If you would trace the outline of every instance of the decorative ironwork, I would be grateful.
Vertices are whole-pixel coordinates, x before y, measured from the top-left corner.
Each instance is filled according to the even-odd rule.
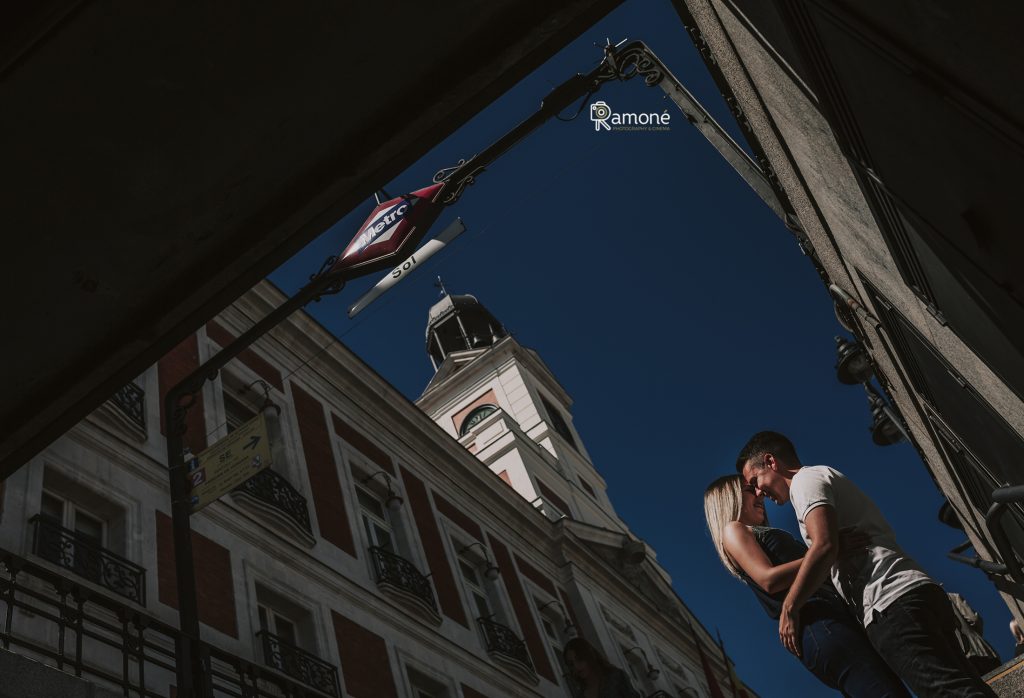
[[[307,499],[301,494],[283,477],[268,467],[244,482],[235,489],[236,492],[242,492],[258,500],[275,508],[301,529],[312,535]]]
[[[43,515],[36,515],[29,520],[34,526],[33,553],[44,559],[67,569],[79,576],[102,586],[140,605],[145,605],[145,569],[138,565],[102,547],[87,537],[59,525],[55,520]]]
[[[410,562],[402,557],[377,546],[371,546],[369,550],[376,575],[376,580],[379,585],[389,584],[409,593],[436,611],[437,609],[433,588],[429,579],[424,575]]]
[[[610,46],[605,48],[606,57],[597,71],[595,78],[598,83],[614,80],[627,81],[639,75],[643,77],[646,86],[654,86],[659,84],[665,76],[665,67],[643,42],[633,42],[618,50]]]
[[[524,641],[520,638],[509,628],[488,618],[481,617],[477,619],[483,631],[487,652],[511,659],[524,665],[532,671],[533,665]]]
[[[280,637],[265,631],[261,631],[256,634],[261,639],[266,665],[278,670],[306,685],[332,696],[341,696],[337,667],[289,643]]]
[[[130,382],[115,392],[111,399],[115,406],[131,421],[142,430],[146,431],[145,406],[145,391],[134,383]]]
[[[177,665],[190,659],[178,654],[181,635],[179,629],[117,599],[86,587],[72,579],[0,548],[0,648],[44,659],[59,670],[105,685],[117,686],[117,694],[147,697],[166,696],[167,676],[174,673]],[[273,667],[265,667],[201,641],[198,648],[202,665],[200,695],[231,696],[253,698],[339,698],[337,682],[323,688],[303,684]]]

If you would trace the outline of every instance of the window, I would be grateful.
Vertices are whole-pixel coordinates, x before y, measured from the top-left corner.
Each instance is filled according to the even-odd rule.
[[[39,513],[31,519],[34,524],[32,552],[40,558],[69,570],[75,574],[141,605],[145,605],[145,570],[125,557],[126,523],[125,510],[97,492],[87,488],[82,479],[69,477],[57,470],[46,467],[43,474],[43,485],[39,495]]]
[[[378,547],[392,553],[398,553],[395,549],[393,529],[388,516],[388,511],[381,501],[377,496],[360,486],[356,486],[357,499],[360,511],[360,516],[369,547]]]
[[[312,612],[293,601],[294,593],[280,593],[257,583],[255,588],[258,629],[257,636],[262,649],[264,663],[298,681],[328,695],[341,696],[336,666],[317,657],[315,622]],[[271,695],[265,684],[261,684],[260,695]]]
[[[595,492],[591,485],[587,481],[582,478],[579,478],[580,483],[585,492],[593,499],[596,501],[597,497]]]
[[[560,672],[566,681],[570,681],[570,673],[565,663],[563,655],[563,648],[571,637],[569,630],[571,626],[563,615],[561,605],[554,600],[543,602],[534,597],[534,603],[538,611],[543,632],[555,656]]]
[[[223,396],[225,415],[225,421],[227,433],[231,433],[242,425],[256,416],[256,412],[237,399],[225,389]]]
[[[560,411],[551,404],[545,397],[541,396],[541,401],[545,410],[549,416],[551,427],[565,440],[575,449],[578,450],[577,446],[570,429]]]
[[[647,695],[655,689],[654,685],[648,677],[648,665],[646,659],[638,649],[634,649],[629,652],[630,648],[624,646],[620,646],[620,650],[626,659],[626,663],[633,685],[640,687],[643,694]]]
[[[410,694],[413,698],[450,698],[453,694],[446,680],[442,677],[426,670],[418,669],[412,666],[407,666],[406,672],[409,680]]]
[[[263,634],[270,634],[277,640],[282,641],[290,647],[311,651],[315,651],[314,632],[314,623],[310,612],[284,595],[275,592],[257,583],[256,588],[258,631]]]
[[[497,406],[492,404],[485,404],[473,409],[464,419],[460,429],[460,436],[467,434],[474,426],[482,421],[498,410]]]
[[[70,501],[44,490],[41,497],[40,514],[55,525],[73,533],[70,541],[61,540],[66,536],[51,527],[41,527],[37,544],[39,553],[43,558],[67,567],[80,576],[96,582],[100,581],[102,570],[98,550],[106,545],[106,526],[104,520]]]
[[[490,601],[486,590],[483,572],[477,567],[476,563],[460,555],[458,561],[460,571],[469,593],[471,611],[479,618],[489,618],[494,615]]]

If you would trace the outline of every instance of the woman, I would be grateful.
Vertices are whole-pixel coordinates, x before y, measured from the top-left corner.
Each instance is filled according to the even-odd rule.
[[[718,478],[708,486],[704,496],[705,514],[713,542],[724,565],[729,572],[749,586],[770,617],[777,620],[787,592],[797,575],[806,547],[783,530],[768,527],[763,497],[758,495],[735,474]],[[899,679],[874,650],[862,628],[830,583],[826,583],[813,594],[801,610],[802,635],[801,662],[823,683],[847,696],[896,696],[909,698],[909,694]]]
[[[583,638],[578,637],[570,640],[563,650],[563,657],[569,672],[582,688],[582,692],[577,694],[582,698],[640,698],[640,694],[633,689],[627,675],[620,669],[611,666],[599,651]]]

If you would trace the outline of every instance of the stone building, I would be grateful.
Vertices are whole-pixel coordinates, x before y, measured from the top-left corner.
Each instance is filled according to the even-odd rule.
[[[674,592],[654,553],[619,519],[571,418],[571,400],[538,355],[507,334],[500,322],[471,296],[446,296],[430,309],[426,347],[437,373],[414,405],[305,314],[298,312],[208,382],[188,414],[185,442],[196,455],[265,409],[280,415],[273,437],[273,466],[191,517],[204,659],[217,694],[438,698],[572,695],[559,650],[571,637],[582,635],[628,672],[642,696],[754,696],[738,679],[720,647]],[[2,502],[0,606],[6,614],[3,647],[128,695],[174,695],[178,604],[160,395],[284,299],[267,281],[255,287],[6,481]]]
[[[812,1],[676,0],[676,8],[780,200],[787,224],[835,300],[841,344],[838,366],[841,379],[854,385],[866,381],[878,445],[892,443],[906,431],[947,502],[940,515],[944,522],[964,530],[967,540],[950,555],[987,571],[1017,620],[1023,620],[1024,511],[1019,501],[991,510],[995,488],[1024,485],[1024,300],[1022,239],[1017,230],[1019,187],[1024,178],[1024,103],[1016,74],[1020,59],[1020,6],[1004,4],[976,12],[975,6],[907,1],[876,4]]]

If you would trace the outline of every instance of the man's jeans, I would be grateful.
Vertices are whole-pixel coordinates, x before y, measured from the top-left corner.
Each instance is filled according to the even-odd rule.
[[[902,595],[882,612],[875,611],[874,619],[866,628],[871,644],[915,694],[923,698],[931,696],[954,696],[994,698],[996,694],[982,680],[959,646],[954,631],[956,622],[951,605],[944,591],[938,585],[928,584],[910,590]]]
[[[903,684],[872,647],[861,625],[840,598],[829,601],[823,598],[812,598],[801,610],[802,631],[801,658],[804,665],[825,684],[850,698],[911,698]]]

